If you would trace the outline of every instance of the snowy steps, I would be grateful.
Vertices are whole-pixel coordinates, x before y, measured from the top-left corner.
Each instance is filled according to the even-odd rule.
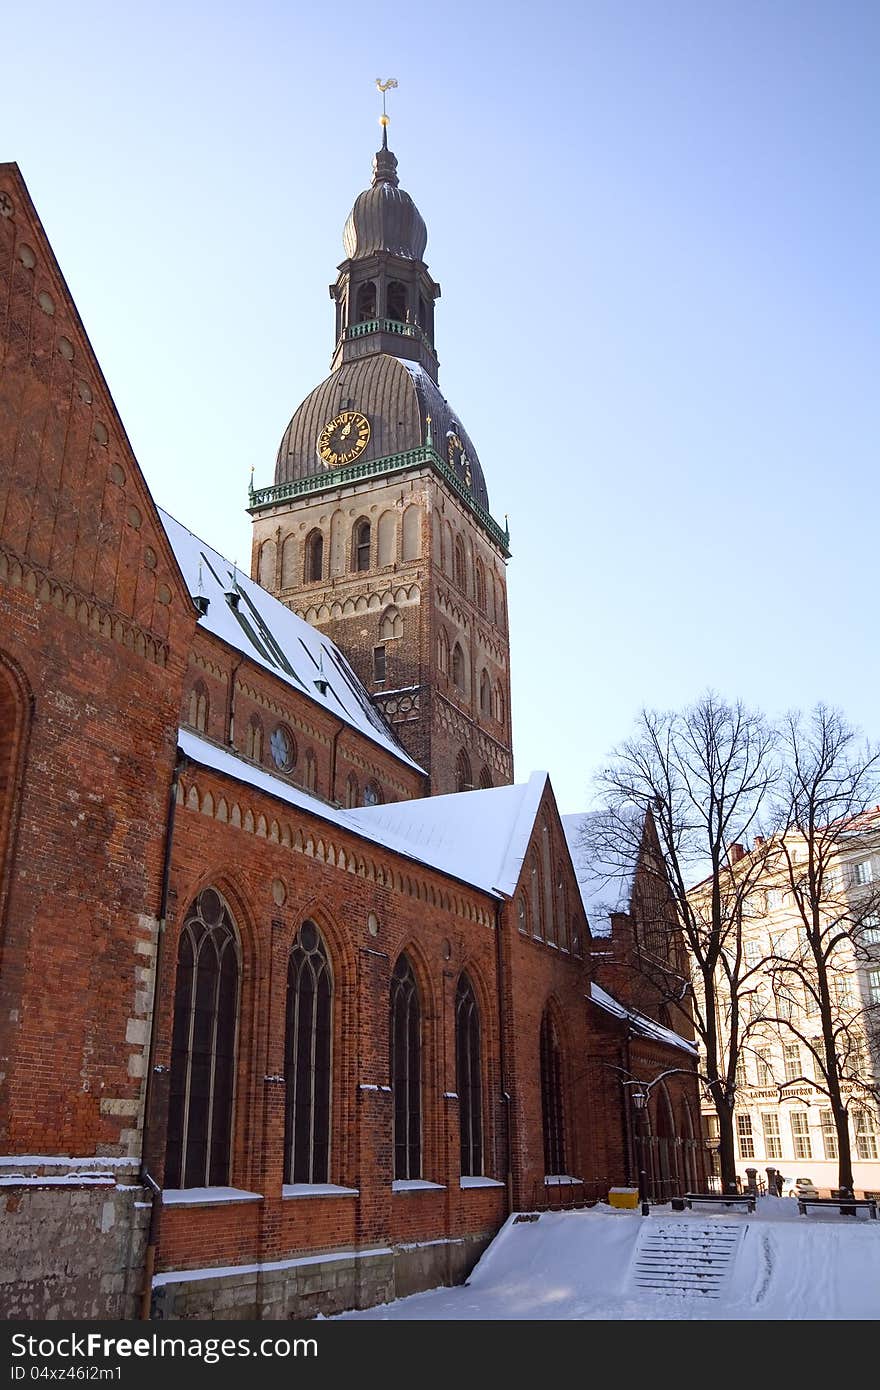
[[[719,1222],[705,1222],[691,1218],[676,1220],[655,1220],[647,1217],[643,1222],[632,1263],[629,1282],[631,1289],[676,1296],[689,1295],[718,1299],[732,1271],[747,1224]]]

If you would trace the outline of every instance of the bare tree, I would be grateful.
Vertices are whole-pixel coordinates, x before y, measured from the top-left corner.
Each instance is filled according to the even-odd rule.
[[[880,888],[867,871],[864,884],[858,881],[853,864],[861,847],[880,843],[880,816],[876,808],[880,767],[880,752],[865,744],[839,711],[819,704],[808,718],[796,712],[787,716],[780,734],[784,767],[776,795],[775,866],[791,905],[793,925],[763,963],[774,986],[765,1018],[807,1050],[814,1074],[808,1080],[827,1096],[837,1136],[839,1189],[852,1192],[853,1180],[849,1109],[877,1096],[876,1076],[865,1054],[876,1008],[859,999],[859,964],[875,958],[880,920]],[[799,1010],[780,1009],[779,1001],[793,998],[805,1001]]]
[[[597,781],[608,811],[588,819],[583,846],[586,861],[606,864],[609,877],[630,875],[638,852],[645,815],[653,816],[660,848],[658,870],[669,884],[692,967],[683,981],[670,973],[667,962],[658,961],[654,982],[671,1006],[678,1005],[691,1016],[703,1052],[704,1080],[719,1119],[721,1180],[726,1191],[736,1190],[734,1119],[737,1060],[752,1013],[746,999],[754,990],[755,971],[744,963],[743,923],[750,913],[754,887],[764,870],[769,840],[758,836],[759,848],[741,857],[741,845],[761,827],[761,818],[777,774],[773,733],[762,716],[739,703],[729,704],[710,692],[682,712],[641,711],[634,735],[617,749]],[[639,968],[650,969],[650,953],[643,954]]]

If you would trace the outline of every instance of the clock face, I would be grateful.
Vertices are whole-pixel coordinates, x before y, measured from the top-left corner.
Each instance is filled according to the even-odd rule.
[[[463,480],[469,489],[472,484],[472,477],[470,463],[462,441],[457,433],[450,431],[447,437],[447,451],[449,464]]]
[[[346,409],[325,425],[318,438],[317,451],[320,458],[326,467],[337,467],[345,465],[357,459],[367,446],[370,438],[371,428],[369,421],[362,413]]]

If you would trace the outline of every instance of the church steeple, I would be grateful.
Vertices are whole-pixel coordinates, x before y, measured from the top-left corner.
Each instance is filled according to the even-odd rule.
[[[331,368],[377,353],[386,353],[419,363],[436,382],[439,366],[434,341],[434,302],[440,295],[440,287],[430,275],[424,259],[428,231],[414,201],[399,183],[396,155],[388,148],[387,125],[384,121],[382,144],[374,156],[371,186],[358,195],[344,227],[343,240],[346,258],[340,265],[338,278],[329,291],[336,304],[336,341]]]

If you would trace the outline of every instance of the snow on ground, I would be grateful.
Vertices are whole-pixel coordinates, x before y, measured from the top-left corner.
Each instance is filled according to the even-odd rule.
[[[654,1207],[649,1217],[600,1204],[586,1211],[543,1213],[536,1222],[507,1222],[464,1286],[434,1290],[371,1309],[341,1314],[343,1318],[369,1320],[773,1320],[876,1319],[880,1316],[880,1221],[823,1212],[800,1216],[793,1198],[760,1197],[755,1213],[716,1214],[706,1206],[700,1212],[673,1213],[669,1207]],[[630,1286],[631,1267],[641,1232],[657,1221],[722,1222],[745,1229],[735,1264],[722,1297],[646,1293]]]

